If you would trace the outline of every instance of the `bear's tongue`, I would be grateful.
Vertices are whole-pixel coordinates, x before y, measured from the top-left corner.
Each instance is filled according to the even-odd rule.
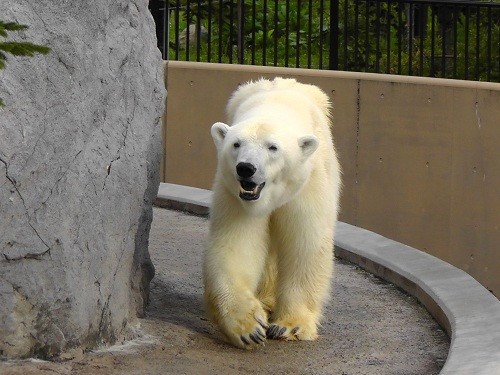
[[[240,181],[240,189],[239,196],[244,200],[257,200],[260,196],[260,192],[264,186],[265,182],[260,185],[257,185],[256,183],[249,181]]]

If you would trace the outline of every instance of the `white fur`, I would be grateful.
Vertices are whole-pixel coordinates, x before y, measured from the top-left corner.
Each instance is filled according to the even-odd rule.
[[[337,217],[340,186],[340,168],[331,137],[328,98],[318,87],[299,83],[292,79],[277,78],[272,81],[263,79],[245,84],[237,89],[228,103],[227,109],[230,125],[215,123],[212,128],[212,135],[218,151],[218,166],[213,189],[213,201],[210,213],[210,241],[203,260],[206,310],[210,318],[218,324],[231,343],[245,348],[254,345],[250,335],[264,335],[267,325],[276,325],[285,330],[279,339],[315,340],[322,308],[329,294],[329,287],[333,269],[333,235]],[[239,197],[240,185],[235,167],[239,162],[252,163],[256,168],[253,180],[257,184],[266,182],[258,200],[246,201]]]

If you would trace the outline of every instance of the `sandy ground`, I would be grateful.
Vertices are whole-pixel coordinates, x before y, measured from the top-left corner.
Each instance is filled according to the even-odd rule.
[[[155,208],[150,243],[150,253],[156,268],[156,276],[151,285],[151,301],[146,318],[142,319],[138,339],[121,345],[85,353],[67,355],[55,362],[36,361],[0,362],[0,375],[59,374],[127,374],[327,374],[350,375],[372,374],[417,375],[438,374],[445,361],[449,346],[448,338],[426,311],[416,300],[396,288],[344,261],[336,260],[332,299],[325,312],[325,319],[320,331],[320,338],[314,342],[291,342],[269,341],[265,346],[252,351],[240,350],[225,344],[217,328],[205,319],[202,305],[201,256],[208,228],[206,219],[178,212]]]

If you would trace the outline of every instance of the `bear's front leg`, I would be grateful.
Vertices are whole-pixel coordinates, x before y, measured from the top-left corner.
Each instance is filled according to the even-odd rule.
[[[223,295],[214,295],[209,292],[205,294],[205,300],[207,309],[213,321],[216,322],[229,341],[234,345],[238,347],[248,349],[255,345],[260,345],[265,343],[266,339],[266,330],[269,328],[267,314],[258,300],[247,291],[242,290],[240,295],[236,295],[237,291],[235,290]]]
[[[253,218],[249,220],[242,219],[225,221],[223,226],[218,220],[217,215],[212,215],[210,244],[204,254],[203,267],[205,292],[204,290],[205,305],[209,318],[217,324],[231,343],[239,348],[248,348],[265,342],[268,325],[268,316],[261,303],[256,297],[255,293],[264,267],[268,244],[267,219]]]
[[[318,206],[310,205],[300,205],[292,203],[283,208],[273,216],[271,221],[272,241],[278,252],[278,266],[277,297],[276,306],[270,319],[271,323],[267,333],[267,338],[290,340],[315,340],[318,335],[317,330],[322,313],[323,306],[328,298],[333,267],[333,243],[334,221],[333,216],[328,212],[323,211],[318,216]]]

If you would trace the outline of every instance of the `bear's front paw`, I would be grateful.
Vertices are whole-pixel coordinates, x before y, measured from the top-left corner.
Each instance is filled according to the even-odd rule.
[[[316,324],[308,322],[303,322],[296,320],[288,319],[290,320],[282,320],[274,322],[270,325],[266,332],[267,338],[273,339],[286,340],[290,341],[293,340],[315,340],[318,336],[317,331]]]
[[[269,327],[267,321],[267,315],[259,302],[256,300],[251,303],[250,308],[244,309],[244,306],[239,307],[225,317],[221,323],[224,332],[232,344],[238,347],[248,349],[255,345],[263,345],[266,340],[266,331]]]

